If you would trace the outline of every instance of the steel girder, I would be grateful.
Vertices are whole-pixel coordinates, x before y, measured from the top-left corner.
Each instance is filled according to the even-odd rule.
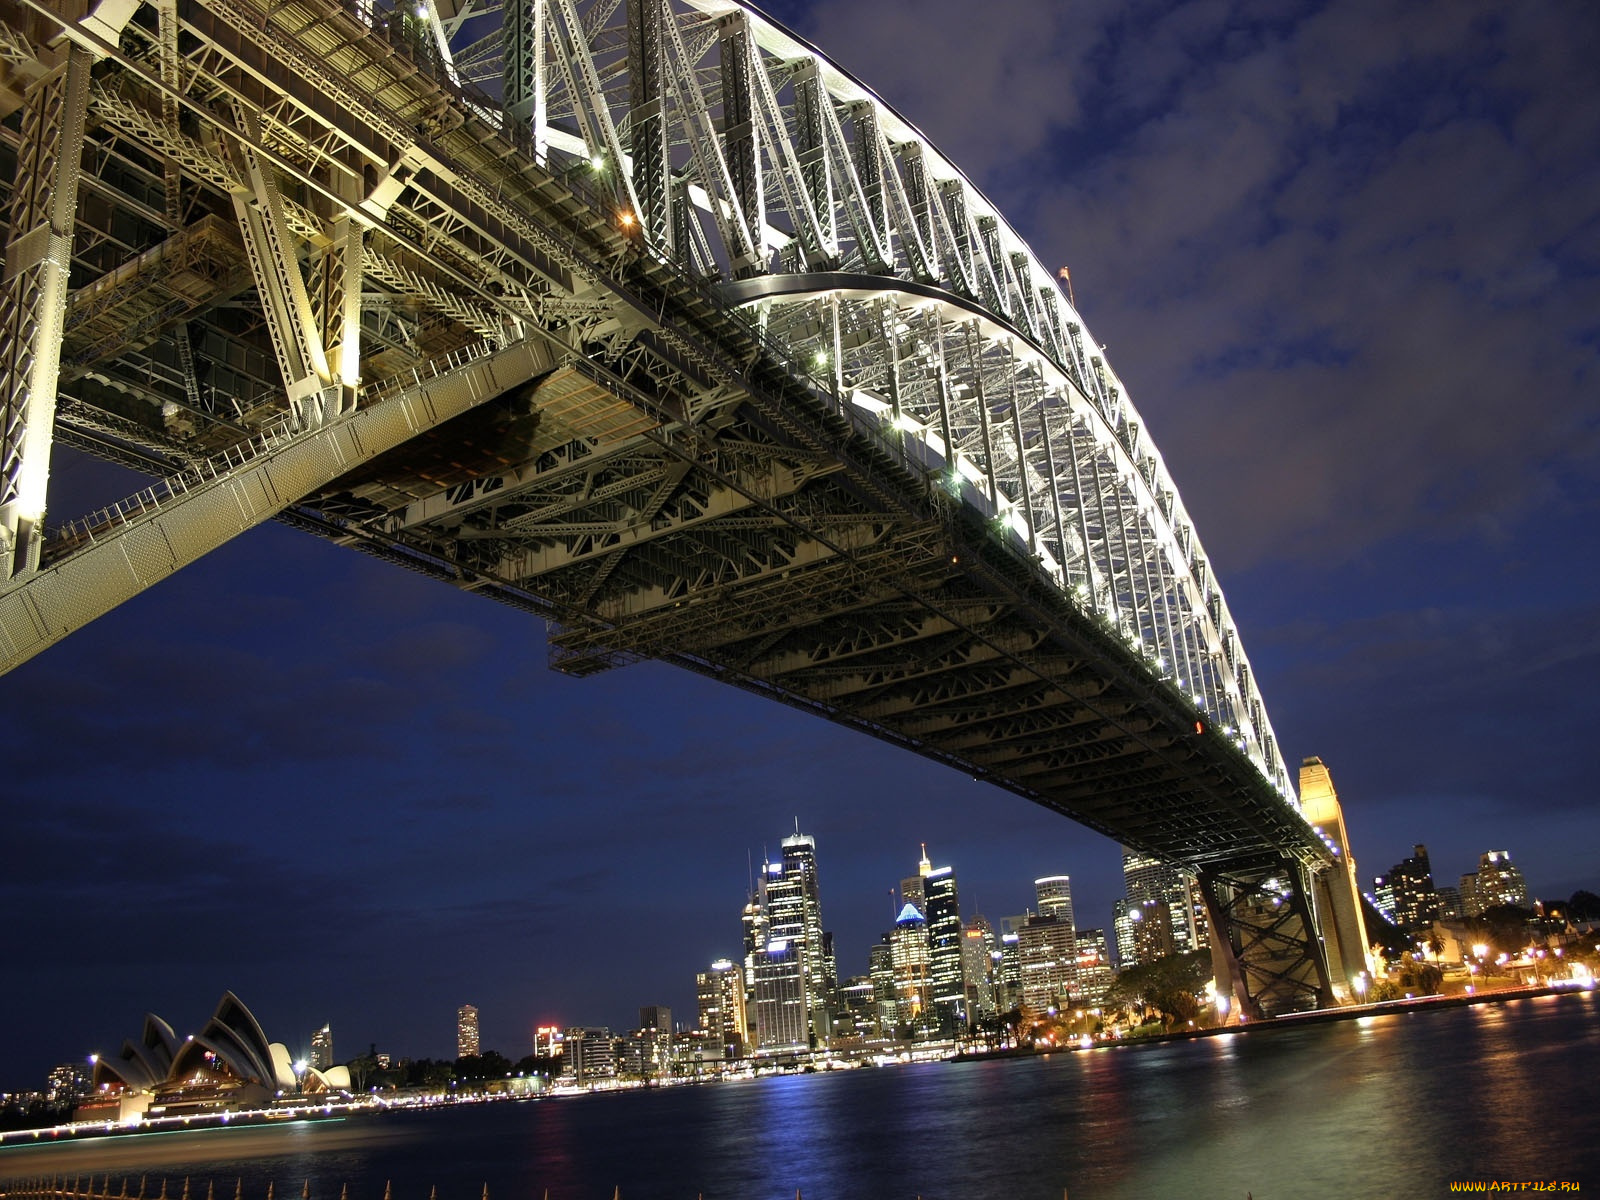
[[[716,0],[529,0],[508,13],[503,54],[487,43],[462,56],[410,14],[312,0],[164,0],[158,17],[140,9],[119,43],[57,27],[105,59],[87,84],[86,188],[67,319],[75,380],[62,427],[132,460],[178,465],[239,442],[285,409],[292,385],[324,395],[361,381],[360,406],[433,356],[531,337],[550,347],[554,375],[334,480],[288,514],[297,525],[555,620],[559,666],[579,673],[632,657],[656,656],[867,731],[992,781],[1131,843],[1196,865],[1263,853],[1315,858],[1237,634],[1188,516],[1118,379],[1044,269],[997,211],[914,128],[811,48],[754,12]],[[0,58],[44,73],[38,20],[14,21],[0,0]],[[240,200],[261,267],[254,288],[218,253]],[[506,69],[505,107],[459,82],[495,60]]]

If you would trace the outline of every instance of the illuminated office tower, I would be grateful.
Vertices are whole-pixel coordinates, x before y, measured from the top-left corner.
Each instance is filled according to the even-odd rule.
[[[480,1054],[479,1010],[471,1004],[464,1004],[458,1010],[457,1040],[458,1044],[458,1057],[476,1056]]]
[[[1078,929],[1075,934],[1077,1003],[1083,1007],[1098,1007],[1116,974],[1111,963],[1106,937],[1102,929]]]
[[[807,1017],[807,1041],[814,1046],[825,1046],[829,1028],[828,960],[821,921],[815,841],[811,835],[797,833],[782,839],[780,860],[766,864],[763,876],[763,902],[768,946],[778,940],[795,949],[801,968],[802,1003]]]
[[[709,971],[699,973],[696,978],[700,1028],[708,1038],[716,1039],[725,1060],[745,1057],[745,1042],[747,1035],[747,1020],[742,968],[727,959],[712,961]]]
[[[809,1045],[809,1028],[804,979],[804,964],[800,945],[774,936],[757,958],[755,995],[757,1047],[759,1053],[773,1053],[806,1049]]]
[[[330,1025],[324,1025],[321,1029],[314,1032],[311,1039],[310,1064],[315,1070],[326,1071],[334,1065],[333,1052],[333,1042]]]
[[[1126,897],[1137,904],[1154,899],[1168,906],[1170,930],[1175,951],[1183,952],[1207,948],[1207,917],[1198,890],[1183,871],[1169,863],[1143,852],[1123,847],[1123,865]]]
[[[926,918],[929,942],[929,998],[933,1018],[941,1032],[951,1035],[959,1034],[967,1025],[967,1008],[962,966],[962,945],[958,887],[952,867],[930,868],[921,875],[926,903],[923,912]],[[923,862],[928,863],[925,848]]]
[[[1002,1012],[1009,1012],[1018,1008],[1022,1001],[1020,939],[1019,933],[1012,931],[1003,931],[998,940],[998,955],[996,977],[996,999],[997,1009]]]
[[[924,1036],[930,1031],[933,1023],[929,1008],[929,968],[930,956],[926,919],[913,905],[907,904],[903,908],[889,936],[895,988],[897,1031],[909,1027],[913,1036]]]
[[[1056,918],[1064,918],[1070,928],[1073,922],[1070,876],[1064,875],[1043,877],[1034,881],[1037,901],[1040,916]]]
[[[1017,934],[1021,981],[1021,1004],[1037,1014],[1070,1004],[1076,964],[1075,931],[1068,917],[1037,915],[1029,917]]]
[[[931,860],[928,858],[924,844],[917,874],[903,878],[900,884],[900,898],[902,907],[907,904],[913,905],[920,912],[926,914],[926,895],[924,881],[932,869]]]
[[[963,981],[968,1003],[968,1011],[973,1017],[993,1015],[997,1011],[995,987],[998,949],[992,928],[983,916],[979,915],[968,919],[962,930],[962,965]]]

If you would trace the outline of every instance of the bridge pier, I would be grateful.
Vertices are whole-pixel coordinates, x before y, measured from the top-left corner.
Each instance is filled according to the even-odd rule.
[[[1219,992],[1226,988],[1243,1018],[1253,1020],[1316,1008],[1330,1007],[1334,1001],[1326,953],[1313,913],[1309,872],[1300,864],[1281,859],[1200,869],[1198,880],[1210,920],[1213,967]]]

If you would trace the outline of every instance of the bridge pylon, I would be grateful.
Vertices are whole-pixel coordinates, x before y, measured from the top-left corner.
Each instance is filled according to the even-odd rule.
[[[1210,921],[1213,967],[1219,991],[1226,989],[1233,997],[1242,1018],[1254,1020],[1333,1005],[1334,999],[1326,953],[1313,910],[1311,872],[1302,863],[1280,858],[1263,858],[1201,868],[1197,876]]]

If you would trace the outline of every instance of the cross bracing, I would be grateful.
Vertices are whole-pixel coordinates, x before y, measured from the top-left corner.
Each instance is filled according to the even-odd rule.
[[[310,0],[0,0],[0,154],[28,167],[4,173],[12,222],[6,284],[0,594],[22,593],[82,550],[81,540],[44,537],[42,480],[54,439],[166,476],[224,460],[269,426],[336,447],[353,419],[433,374],[524,344],[539,368],[360,463],[325,455],[326,479],[273,503],[281,520],[551,620],[553,664],[576,675],[649,656],[668,660],[910,747],[1170,859],[1226,866],[1241,888],[1259,863],[1323,861],[1326,849],[1303,821],[1235,625],[1189,516],[1119,377],[1052,276],[1001,214],[917,129],[804,41],[730,0],[531,0],[390,6]],[[116,534],[120,511],[93,528],[100,543]]]

